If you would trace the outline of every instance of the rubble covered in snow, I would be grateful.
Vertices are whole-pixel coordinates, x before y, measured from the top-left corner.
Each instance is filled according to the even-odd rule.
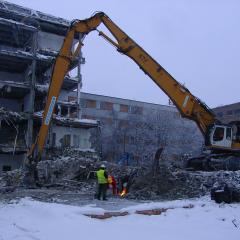
[[[27,25],[22,22],[20,22],[9,19],[1,18],[0,16],[0,19],[1,23],[14,24],[16,26],[26,28],[29,30],[36,31],[37,29],[35,27]]]
[[[70,123],[81,124],[88,124],[97,125],[98,123],[98,121],[97,120],[87,119],[71,118],[66,117],[58,116],[54,114],[53,117],[53,119],[61,123],[72,124]],[[37,111],[39,112],[35,112],[34,115],[36,117],[42,118],[43,112],[44,111]]]
[[[65,149],[60,155],[58,151],[52,154],[50,158],[52,160],[45,160],[40,162],[37,167],[39,180],[42,185],[46,185],[59,186],[64,183],[67,188],[70,184],[74,185],[78,182],[85,185],[88,183],[93,193],[96,188],[96,177],[95,173],[103,162],[99,160],[99,155],[93,151],[82,151],[70,149]],[[114,163],[104,162],[107,168],[108,173],[112,175],[117,178],[130,173],[133,169],[133,168],[125,166],[121,166]],[[92,182],[94,183],[92,186]]]
[[[13,190],[21,184],[23,177],[23,173],[22,169],[18,169],[20,170],[15,170],[6,172],[1,174],[0,177],[0,193],[3,193],[8,192]]]
[[[9,111],[5,109],[2,107],[0,107],[0,120],[11,118],[17,120],[17,119],[19,120],[23,120],[24,118],[24,116],[19,113],[11,111]]]
[[[240,171],[227,171],[205,172],[192,172],[186,171],[182,169],[161,167],[156,175],[150,172],[149,172],[143,176],[137,178],[133,185],[132,184],[131,190],[128,196],[129,198],[138,199],[177,199],[202,196],[208,194],[213,186],[227,184],[231,186],[240,191]]]
[[[41,21],[45,21],[50,23],[60,25],[60,24],[67,27],[70,25],[70,21],[67,20],[59,17],[56,17],[52,15],[43,13],[39,11],[34,10],[30,8],[28,8],[18,5],[5,1],[3,3],[5,6],[5,11],[6,9],[8,10],[10,14],[18,15],[18,14],[22,16],[22,18],[26,18],[31,16],[31,17]]]
[[[42,93],[47,93],[49,88],[49,84],[47,83],[45,84],[36,84],[35,87],[36,90]]]
[[[64,117],[58,116],[56,116],[55,119],[62,122],[71,123],[81,123],[85,124],[83,123],[90,124],[98,124],[98,121],[97,120],[87,119],[71,118]]]
[[[164,200],[183,199],[202,196],[209,195],[211,190],[214,186],[226,184],[231,187],[235,188],[239,193],[239,201],[240,199],[240,171],[227,171],[205,172],[199,171],[193,172],[171,166],[166,167],[161,165],[157,171],[150,168],[142,167],[138,167],[122,166],[118,164],[108,162],[102,162],[97,154],[92,151],[87,151],[83,152],[70,149],[59,150],[48,155],[48,160],[44,160],[38,163],[37,170],[39,180],[38,182],[41,188],[55,189],[67,191],[75,191],[93,197],[96,190],[96,172],[102,163],[106,165],[107,170],[110,175],[113,175],[118,183],[120,178],[127,175],[133,177],[129,186],[129,191],[125,198],[140,200]],[[23,170],[7,172],[0,177],[0,188],[2,192],[8,192],[17,187],[21,186],[23,181]]]

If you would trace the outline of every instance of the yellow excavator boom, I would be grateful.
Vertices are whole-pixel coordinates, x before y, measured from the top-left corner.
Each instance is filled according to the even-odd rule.
[[[46,104],[43,115],[43,120],[36,142],[32,147],[28,155],[31,156],[36,152],[36,157],[40,160],[43,149],[52,117],[55,105],[57,101],[64,78],[69,70],[72,61],[78,54],[81,48],[81,43],[72,53],[74,37],[76,33],[80,33],[84,36],[92,31],[97,30],[101,36],[106,40],[116,47],[117,51],[131,58],[140,68],[146,74],[165,92],[176,106],[183,117],[188,118],[196,122],[203,135],[205,135],[209,126],[215,122],[216,120],[214,113],[203,103],[196,97],[190,93],[188,89],[177,81],[158,63],[134,41],[122,30],[103,12],[99,12],[90,18],[83,20],[75,20],[71,25],[67,33],[60,51],[56,59],[53,71]],[[102,23],[110,32],[114,38],[114,41],[96,28]]]

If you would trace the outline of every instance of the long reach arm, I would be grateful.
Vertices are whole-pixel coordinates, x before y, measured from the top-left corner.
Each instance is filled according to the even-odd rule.
[[[58,56],[57,56],[54,67],[46,104],[43,115],[43,121],[36,142],[29,151],[28,155],[40,160],[47,135],[54,108],[57,101],[64,78],[69,70],[72,61],[78,54],[81,48],[81,44],[80,43],[73,53],[72,49],[75,33],[81,33],[83,36],[96,29],[102,37],[116,47],[117,51],[129,57],[164,91],[176,106],[183,117],[188,118],[196,122],[202,133],[205,134],[209,126],[215,122],[215,117],[209,108],[196,97],[190,93],[188,89],[178,82],[158,63],[146,52],[123,31],[103,12],[99,12],[90,18],[83,20],[78,20],[74,21],[68,31]],[[97,28],[102,22],[111,33],[115,39],[114,41],[102,32],[97,30]]]

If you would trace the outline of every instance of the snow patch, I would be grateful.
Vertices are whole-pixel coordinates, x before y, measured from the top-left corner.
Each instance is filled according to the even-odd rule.
[[[239,222],[240,224],[240,204],[222,205],[218,205],[212,202],[208,199],[182,200],[164,202],[146,203],[131,207],[125,208],[125,210],[137,210],[149,208],[150,209],[158,207],[176,207],[160,215],[154,216],[148,216],[136,214],[132,214],[122,217],[109,218],[105,220],[92,219],[82,214],[104,214],[105,210],[101,208],[97,208],[95,204],[80,207],[51,203],[39,202],[26,198],[10,204],[0,204],[0,239],[6,239],[10,240],[17,239],[28,239],[49,240],[56,239],[60,240],[67,239],[82,239],[86,240],[99,239],[104,239],[108,236],[113,236],[114,240],[122,240],[124,235],[124,239],[136,239],[140,240],[155,239],[174,240],[172,239],[184,240],[193,239],[197,240],[210,239],[226,240],[224,239],[238,240],[240,235]],[[182,208],[189,203],[195,206],[190,209]]]

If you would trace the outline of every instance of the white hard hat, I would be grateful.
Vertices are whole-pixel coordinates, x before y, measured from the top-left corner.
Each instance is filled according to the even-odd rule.
[[[107,167],[103,164],[102,163],[100,167],[102,168],[106,168]]]

